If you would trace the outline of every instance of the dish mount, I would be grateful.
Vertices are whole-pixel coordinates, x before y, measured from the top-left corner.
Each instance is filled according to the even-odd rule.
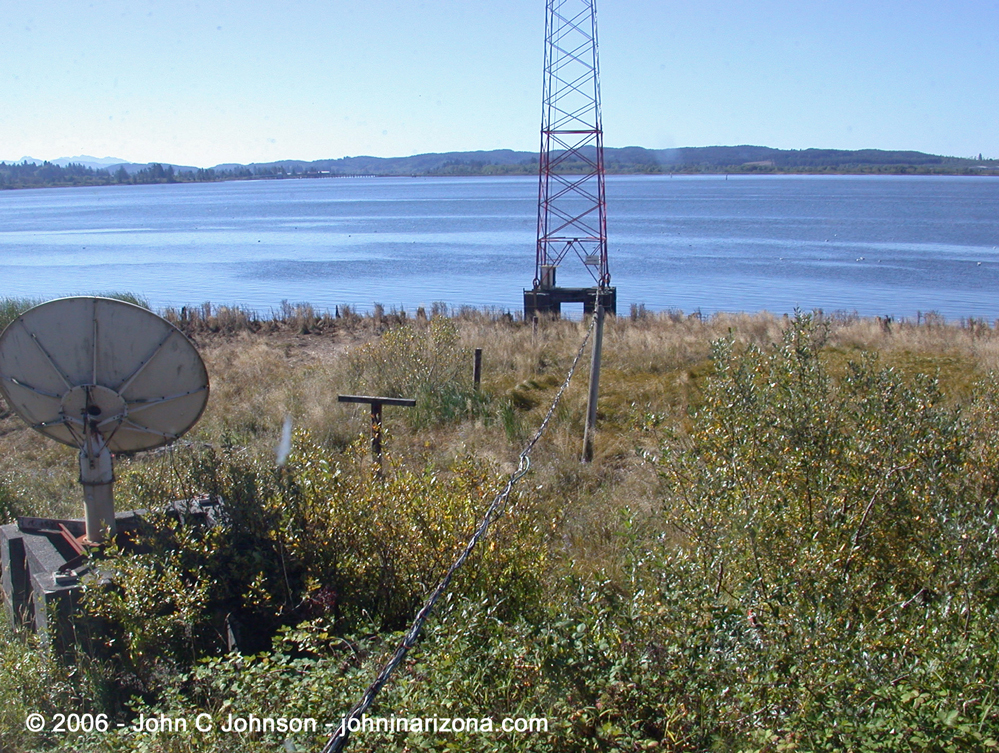
[[[0,392],[10,407],[36,431],[79,450],[80,479],[84,492],[86,539],[97,545],[115,534],[113,454],[138,452],[167,445],[187,432],[201,416],[208,399],[209,385],[206,367],[194,346],[180,330],[147,309],[118,300],[98,297],[73,297],[54,300],[34,307],[13,321],[0,336]]]

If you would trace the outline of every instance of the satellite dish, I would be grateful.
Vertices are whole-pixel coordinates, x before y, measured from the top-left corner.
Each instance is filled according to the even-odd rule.
[[[54,300],[32,308],[10,323],[0,336],[0,392],[10,407],[34,429],[51,438],[79,449],[88,539],[96,544],[103,540],[105,528],[114,534],[113,479],[111,453],[136,452],[166,445],[183,435],[197,422],[206,405],[209,391],[207,371],[193,344],[175,326],[144,308],[118,300],[96,297],[74,297]]]

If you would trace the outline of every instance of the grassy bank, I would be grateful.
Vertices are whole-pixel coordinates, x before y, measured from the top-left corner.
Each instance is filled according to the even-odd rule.
[[[370,712],[380,717],[548,718],[548,733],[358,734],[350,750],[988,750],[999,740],[999,563],[997,559],[999,332],[985,323],[895,322],[847,317],[653,314],[640,310],[607,322],[596,460],[580,464],[586,369],[572,383],[503,518],[460,575],[425,636]],[[0,750],[313,750],[323,735],[203,732],[34,734],[23,727],[27,712],[90,711],[127,724],[138,714],[193,719],[199,714],[337,719],[356,701],[422,600],[462,544],[550,405],[586,330],[581,322],[543,321],[538,327],[480,311],[328,315],[292,305],[264,320],[244,310],[208,307],[164,313],[199,344],[213,382],[209,406],[199,425],[171,450],[117,460],[118,509],[149,508],[197,493],[218,494],[227,502],[227,517],[212,529],[163,526],[146,539],[147,554],[104,553],[117,587],[88,586],[79,634],[92,653],[65,667],[5,632],[0,651]],[[80,514],[75,453],[41,439],[0,406],[0,516]],[[417,409],[386,408],[386,477],[375,477],[366,450],[367,408],[337,403],[337,394],[355,392],[417,397]],[[249,657],[223,649],[226,614],[274,632],[270,647]],[[292,453],[280,468],[274,451],[287,418],[294,428]],[[484,348],[481,390],[471,384],[472,350]]]

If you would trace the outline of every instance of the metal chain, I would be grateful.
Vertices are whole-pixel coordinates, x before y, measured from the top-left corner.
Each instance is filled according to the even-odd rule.
[[[450,567],[417,614],[413,623],[395,650],[392,656],[379,672],[375,679],[349,713],[322,750],[322,753],[340,753],[346,745],[350,734],[349,725],[350,720],[360,718],[372,704],[376,696],[416,642],[435,605],[448,588],[456,572],[465,562],[480,539],[484,536],[492,522],[502,514],[505,504],[515,485],[530,469],[530,454],[546,429],[577,368],[596,321],[594,316],[570,368],[547,413],[535,434],[520,454],[518,469],[512,473],[503,489],[498,493],[484,515],[480,523],[463,550]]]

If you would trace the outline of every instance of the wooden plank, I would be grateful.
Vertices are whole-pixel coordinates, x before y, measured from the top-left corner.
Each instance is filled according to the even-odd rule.
[[[338,402],[355,403],[375,404],[411,407],[415,407],[416,403],[416,399],[370,396],[348,395],[338,395]]]

